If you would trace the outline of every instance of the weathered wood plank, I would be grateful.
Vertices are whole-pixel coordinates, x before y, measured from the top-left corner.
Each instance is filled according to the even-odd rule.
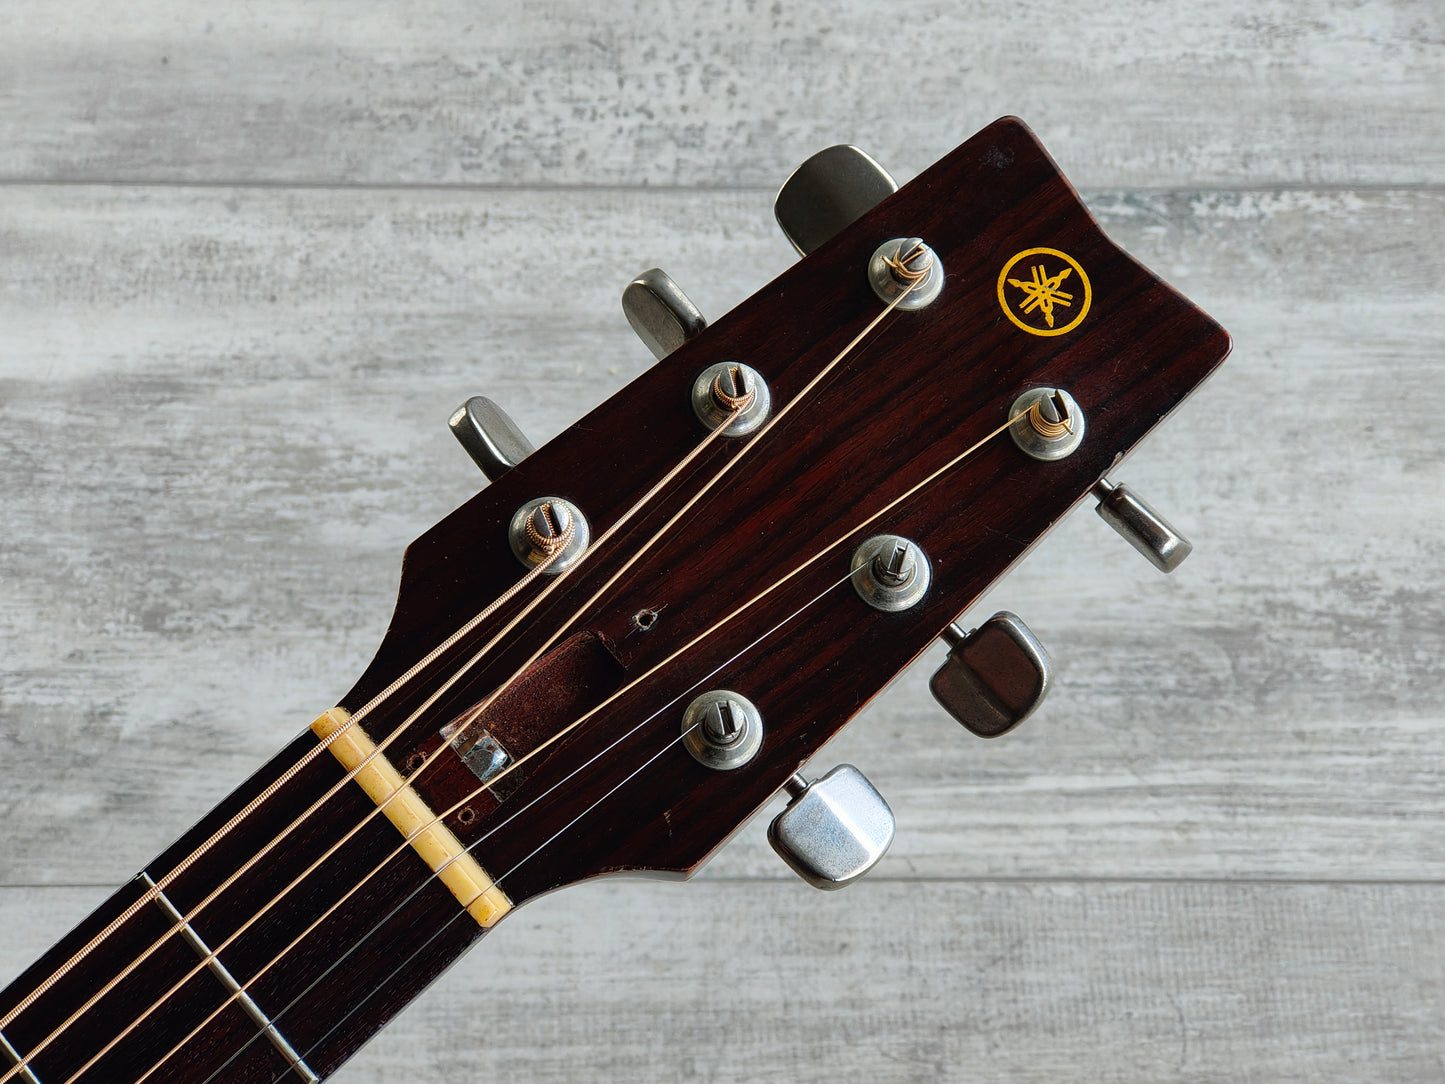
[[[1110,5],[1086,12],[1061,0],[1020,6],[916,0],[891,3],[766,4],[751,0],[701,7],[640,2],[599,6],[568,0],[542,5],[433,3],[389,10],[333,2],[305,7],[272,0],[233,8],[191,4],[5,4],[0,14],[0,179],[305,183],[776,185],[805,155],[834,142],[857,140],[904,176],[916,172],[997,115],[1016,112],[1034,125],[1077,182],[1092,186],[1441,183],[1445,175],[1445,61],[1435,0],[1345,5],[1330,0]]]
[[[841,894],[821,895],[798,883],[595,884],[543,899],[514,915],[333,1079],[341,1082],[497,1081],[835,1081],[841,1076],[887,1082],[962,1080],[1128,1084],[1141,1080],[1418,1081],[1439,1078],[1445,1013],[1445,933],[1437,885],[1165,884],[930,884],[867,880]],[[0,976],[8,979],[94,902],[89,889],[0,890]]]
[[[535,437],[546,438],[648,363],[615,308],[618,289],[634,271],[660,261],[714,314],[735,302],[789,260],[760,192],[409,193],[12,187],[0,212],[0,324],[5,330],[1,380],[0,747],[12,778],[40,782],[6,791],[0,881],[113,884],[128,876],[350,683],[385,628],[401,546],[481,483],[442,426],[449,408],[477,390],[501,398]],[[1061,676],[1053,701],[1023,731],[993,744],[967,738],[933,706],[915,669],[829,751],[864,766],[894,804],[901,832],[883,871],[898,876],[1445,877],[1440,727],[1445,625],[1437,597],[1445,492],[1436,422],[1440,319],[1445,315],[1445,195],[1410,192],[1095,195],[1106,228],[1232,328],[1237,355],[1123,473],[1197,539],[1198,552],[1175,578],[1159,578],[1087,514],[1076,515],[987,601],[1023,612],[1054,650]],[[754,824],[703,874],[786,877]]]

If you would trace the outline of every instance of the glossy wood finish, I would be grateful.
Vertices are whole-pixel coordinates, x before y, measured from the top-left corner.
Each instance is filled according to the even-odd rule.
[[[311,816],[280,846],[192,920],[192,924],[317,1072],[332,1071],[482,932],[412,852],[401,841],[392,826],[377,815],[270,913],[239,936],[237,931],[375,808],[357,786],[347,784],[327,803],[327,816]],[[88,1082],[135,1079],[154,1065],[221,1003],[223,991],[183,943],[173,936],[156,956],[105,998],[34,1063],[42,1082],[65,1080],[146,1007],[178,983],[184,984],[149,1021],[80,1078]],[[166,891],[178,909],[189,914],[246,859],[276,839],[290,822],[345,777],[335,760],[322,755]],[[28,1051],[170,927],[158,910],[146,909],[4,1032],[19,1049]],[[200,1082],[225,1065],[225,1080],[272,1079],[251,1066],[286,1066],[234,1006],[209,1024],[151,1080]],[[147,868],[157,880],[317,742],[307,733],[292,744]],[[140,894],[131,882],[0,994],[0,1012],[6,1011]],[[380,863],[380,872],[336,910],[277,967],[253,982],[253,977]]]
[[[831,554],[682,660],[621,698],[529,769],[519,789],[492,812],[453,826],[515,901],[589,876],[626,868],[689,873],[894,674],[912,658],[1224,357],[1224,332],[1107,241],[1051,162],[1020,125],[1000,121],[767,288],[422,537],[408,552],[397,616],[375,662],[344,702],[353,709],[515,578],[502,527],[520,501],[543,492],[569,496],[588,512],[597,534],[702,436],[684,403],[692,375],[711,361],[741,356],[763,371],[783,404],[879,309],[858,269],[881,239],[916,232],[935,246],[951,276],[942,300],[928,311],[893,316],[807,405],[755,448],[744,465],[597,605],[571,620],[572,609],[686,496],[741,448],[720,445],[544,606],[519,637],[439,704],[393,751],[401,762],[448,718],[486,693],[546,636],[582,628],[601,636],[631,681],[768,583],[833,545]],[[318,1070],[330,1070],[477,936],[448,895],[405,852],[253,989],[262,1004],[282,1006],[288,1034]],[[251,976],[396,847],[377,817],[264,923],[242,930],[258,899],[270,899],[365,815],[366,799],[346,787],[332,819],[313,818],[196,923],[213,946],[236,938],[223,956],[237,975]],[[1071,460],[1044,466],[1022,457],[1005,437],[865,531],[856,524],[1000,423],[1016,392],[1038,383],[1066,386],[1089,412],[1089,441]],[[1062,248],[1083,262],[1094,284],[1093,310],[1077,333],[1053,340],[1027,336],[1001,317],[993,292],[995,272],[1012,253],[1039,243]],[[769,733],[758,761],[732,774],[696,766],[674,742],[682,701],[712,680],[744,692],[762,707]],[[854,540],[886,529],[918,540],[935,563],[935,589],[907,615],[868,611],[841,580]],[[250,855],[341,776],[324,757],[169,893],[189,911],[234,867],[234,854]],[[309,746],[301,738],[151,867],[157,877]],[[191,1023],[162,1015],[96,1069],[96,1074],[136,1072]],[[84,970],[71,991],[58,991],[6,1032],[25,1050],[83,995]],[[62,1079],[86,1058],[86,1036],[36,1063]],[[377,738],[431,687],[423,679],[367,725]],[[238,1028],[228,1012],[204,1037],[221,1055]],[[322,1007],[336,997],[358,1008],[339,1032]],[[201,1055],[172,1079],[203,1079],[216,1063]],[[636,631],[630,617],[645,606],[663,615],[648,633]],[[182,962],[158,960],[154,982],[172,983]],[[458,800],[449,783],[434,782],[437,808]],[[350,932],[384,924],[351,954]],[[782,635],[749,649],[760,633],[787,619]],[[452,654],[460,658],[491,633],[486,628]],[[38,974],[69,950],[64,944],[33,970]],[[95,1026],[127,1008],[118,996]],[[207,1008],[201,995],[181,999],[191,1012]],[[0,1008],[28,989],[22,975]],[[259,1042],[244,1057],[265,1057]]]
[[[498,526],[528,497],[554,492],[582,506],[599,534],[636,498],[636,478],[657,478],[702,436],[684,403],[694,373],[717,361],[742,358],[765,374],[780,405],[795,395],[879,310],[860,270],[878,243],[916,233],[933,245],[950,274],[944,296],[926,311],[895,314],[805,405],[754,447],[719,446],[538,611],[526,632],[454,692],[451,711],[477,699],[555,631],[594,630],[614,649],[631,683],[739,605],[826,549],[830,555],[569,736],[498,812],[473,824],[463,839],[480,839],[504,821],[507,830],[480,843],[485,864],[517,901],[596,873],[629,868],[689,873],[931,640],[1225,356],[1229,342],[1220,328],[1109,243],[1037,142],[1015,121],[988,128],[831,243],[765,288],[427,533],[408,550],[397,614],[375,662],[345,702],[357,707],[410,663],[416,645],[460,624],[514,576]],[[1021,455],[1005,437],[864,530],[857,525],[1001,423],[1017,392],[1042,383],[1067,387],[1089,414],[1089,439],[1070,459],[1043,465]],[[1042,245],[1059,248],[1081,260],[1094,284],[1093,308],[1076,333],[1047,338],[1026,334],[1004,319],[996,297],[997,273],[1015,252]],[[697,766],[673,741],[686,699],[709,687],[733,687],[759,704],[769,731],[761,755],[747,769],[720,775]],[[856,541],[886,530],[921,543],[935,566],[935,584],[925,602],[904,614],[880,614],[862,605],[842,578]],[[599,603],[573,619],[573,612],[701,483],[739,453],[748,459]],[[637,632],[630,619],[644,607],[663,614],[650,632]],[[787,629],[751,650],[752,640],[786,619]]]

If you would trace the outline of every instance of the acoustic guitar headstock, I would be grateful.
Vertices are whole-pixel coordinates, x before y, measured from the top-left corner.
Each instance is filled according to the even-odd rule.
[[[893,832],[886,805],[854,768],[812,784],[798,774],[813,753],[939,635],[953,647],[932,688],[942,703],[974,733],[994,737],[1020,722],[1048,689],[1049,658],[1019,620],[1000,614],[969,634],[952,622],[1075,504],[1094,492],[1107,519],[1166,572],[1188,553],[1188,543],[1106,473],[1226,357],[1230,340],[1218,325],[1109,241],[1035,137],[1018,120],[999,120],[902,188],[854,148],[831,148],[807,162],[779,193],[778,219],[805,258],[710,326],[667,276],[651,270],[627,287],[623,307],[659,364],[538,450],[488,400],[472,399],[452,417],[453,428],[493,482],[409,547],[393,623],[373,663],[344,701],[402,770],[427,763],[413,784],[514,903],[590,876],[630,869],[688,875],[782,787],[795,795],[771,836],[788,863],[820,888],[846,884],[878,860]]]

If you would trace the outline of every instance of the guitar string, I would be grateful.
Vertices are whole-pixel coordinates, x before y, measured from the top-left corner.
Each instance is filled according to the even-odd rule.
[[[932,266],[932,258],[917,267],[911,266],[921,251],[916,248],[905,256],[901,256],[891,264],[905,281],[904,289],[847,344],[843,349],[814,376],[794,398],[780,410],[743,445],[738,454],[731,458],[704,485],[644,546],[640,548],[608,582],[584,604],[577,614],[571,618],[511,677],[468,714],[468,718],[474,718],[483,713],[500,696],[505,692],[522,672],[542,655],[563,633],[576,620],[608,590],[654,544],[662,538],[734,465],[801,401],[869,334],[904,300],[917,285],[925,279]],[[258,913],[201,961],[192,971],[148,1009],[124,1031],[116,1037],[76,1074],[83,1072],[151,1013],[192,976],[208,965],[217,953],[265,913],[358,831],[393,799],[394,795],[367,814],[362,821],[320,859],[289,884]],[[460,668],[451,678],[387,738],[388,742],[404,731],[481,658],[500,638],[508,633],[545,595],[541,596],[521,612],[479,652]],[[137,960],[74,1013],[19,1062],[0,1078],[0,1084],[9,1080],[28,1065],[29,1060],[41,1052],[60,1034],[137,966],[141,960]],[[738,404],[727,418],[722,421],[694,451],[647,494],[645,500],[650,499],[715,437],[727,428],[750,402],[751,396]],[[448,747],[444,743],[405,780],[408,784],[430,766]],[[229,879],[231,883],[265,854],[279,841],[280,836]],[[622,524],[621,519],[586,552],[590,554]],[[385,747],[383,743],[348,775],[349,779]],[[173,927],[161,940],[183,928],[190,916]],[[214,899],[226,886],[217,889],[203,902],[202,906]],[[318,803],[317,807],[348,780],[344,779]],[[161,942],[157,942],[143,955],[142,960],[155,950]],[[630,509],[624,520],[639,508],[640,504]],[[317,806],[313,806],[301,819],[309,815]],[[568,570],[564,571],[556,580],[561,580]],[[296,826],[294,821],[287,831]],[[493,782],[501,780],[499,775]],[[555,586],[555,582],[546,591]]]
[[[459,722],[459,729],[484,714],[512,683],[560,639],[564,632],[580,619],[658,542],[716,485],[800,403],[900,304],[926,279],[934,263],[934,257],[920,241],[906,253],[896,253],[885,261],[905,287],[797,393],[742,444],[738,454],[727,460],[669,520],[645,543],[530,656],[510,679],[486,697]],[[733,408],[732,413],[715,428],[713,435],[722,432],[753,402],[755,391],[739,396],[725,396],[724,400]],[[443,752],[444,744],[420,764],[412,778],[426,770]],[[913,262],[924,255],[928,258],[915,267]],[[461,669],[462,674],[474,663],[474,659]],[[720,388],[721,374],[713,384]]]
[[[539,576],[556,560],[575,533],[575,523],[570,523],[561,536],[544,544],[544,557],[524,577],[405,672],[301,758],[174,869],[149,889],[0,1021],[0,1030],[40,997],[127,920],[139,912],[236,825],[242,821],[331,744]],[[76,1010],[19,1064],[0,1077],[0,1084],[11,1079],[36,1055],[167,941],[345,786],[457,681],[460,672],[446,682],[360,762],[262,848],[117,975]],[[746,403],[730,415],[587,549],[574,564],[560,573],[540,592],[468,662],[465,672],[531,612],[575,569],[696,458],[745,407]],[[407,785],[435,759],[435,753],[405,780]],[[210,961],[203,960],[196,973]]]
[[[316,745],[177,866],[150,888],[0,1021],[0,1030],[42,996],[125,922],[139,912],[217,842],[341,736],[516,595],[554,563],[575,532],[575,523],[569,523],[562,536],[544,545],[544,557],[525,576],[359,709],[339,728]],[[26,1057],[33,1057],[166,942],[338,792],[392,743],[461,676],[459,672],[426,700],[399,726],[307,809],[185,915],[124,970],[93,995]],[[531,613],[549,594],[687,466],[734,420],[746,404],[731,414],[579,556],[576,562],[560,573],[471,659],[463,673]],[[25,1068],[23,1061],[0,1077],[1,1084]],[[406,779],[408,784],[429,765],[429,759]]]
[[[373,810],[305,870],[286,886],[261,909],[208,954],[195,968],[164,993],[135,1020],[100,1050],[75,1075],[79,1075],[128,1034],[204,967],[233,941],[242,934],[348,841],[356,835],[378,810]],[[704,494],[726,474],[727,470],[741,458],[741,451],[709,480],[640,550],[635,553],[623,567],[583,604],[581,608],[528,659],[522,664],[521,671],[525,669],[537,660],[562,634],[575,621],[579,618],[609,590],[642,555],[653,544],[668,533],[671,529]],[[756,433],[743,448],[743,452],[750,448],[774,426],[784,416],[793,405],[800,401],[860,342],[908,295],[905,290],[876,317],[795,396],[793,400]],[[488,696],[475,708],[468,713],[468,718],[475,718],[484,712],[510,685],[517,675]],[[443,743],[425,760],[407,780],[408,783],[422,773],[446,751],[447,744]],[[560,734],[511,765],[490,782],[497,783],[510,771],[520,767],[525,761],[559,738]],[[464,665],[432,699],[440,695],[475,663],[480,656],[475,656]],[[415,836],[415,832],[404,840],[398,851],[404,850]],[[418,712],[403,725],[403,730],[417,716]],[[733,413],[739,413],[747,404],[743,403]],[[579,725],[582,720],[578,720],[572,727]],[[499,636],[510,630],[510,625]],[[390,798],[377,809],[389,803]],[[720,425],[718,431],[725,426]]]
[[[222,836],[248,816],[251,811],[297,773],[345,730],[355,724],[371,710],[403,684],[421,667],[434,658],[482,620],[486,613],[478,616],[420,663],[349,719],[342,727],[305,755],[300,762],[279,779],[265,792],[239,813],[179,867],[173,870],[153,889],[149,890],[120,917],[113,922],[45,983],[12,1011],[6,1019],[0,1019],[0,1030],[40,996],[125,921],[158,895],[193,862]],[[344,786],[355,774],[363,769],[424,712],[505,635],[510,631],[567,577],[569,570],[565,570],[506,626],[446,684],[418,708],[416,712],[384,740],[339,782],[250,861],[210,895],[193,911],[164,935],[162,941],[182,929],[185,924],[256,862]],[[905,256],[900,255],[889,261],[894,270],[906,283],[904,290],[871,322],[783,410],[744,445],[742,451],[746,451],[772,427],[796,402],[800,400],[890,312],[926,277],[931,267],[932,259],[916,268],[910,266],[921,250],[914,248]],[[658,483],[593,545],[581,555],[574,568],[580,565],[623,525],[643,505],[652,499],[685,465],[705,448],[720,432],[724,431],[751,402],[750,396],[734,402],[734,409],[688,457]],[[741,452],[724,466],[723,470],[715,477],[656,535],[624,565],[608,584],[583,606],[588,607],[663,535],[698,499],[730,469],[734,461],[742,456]],[[494,700],[510,687],[510,680],[475,709],[472,716],[458,721],[460,725],[467,725],[471,719],[484,712]],[[70,1025],[76,1017],[82,1014],[122,978],[122,974],[62,1024],[60,1030]],[[408,784],[435,760],[444,747],[439,747],[436,753],[423,762],[407,779]],[[560,636],[560,631],[522,666],[522,671],[538,658]],[[14,1076],[24,1066],[17,1066],[0,1077],[0,1084]],[[159,946],[159,941],[143,956],[142,960]],[[142,961],[137,960],[126,973]],[[501,604],[499,600],[490,610]]]
[[[107,938],[155,899],[180,876],[238,824],[243,821],[325,749],[341,736],[344,726],[326,737],[238,812],[182,861],[171,872],[160,878],[153,889],[149,889],[108,925],[93,937],[23,999],[0,1019],[0,1029],[6,1028],[85,958]],[[506,603],[555,561],[556,555],[549,555],[497,599],[423,658],[348,721],[348,727],[366,714],[368,710],[393,692],[458,641],[477,624]],[[185,918],[191,918],[202,909],[198,908]],[[10,1080],[1,1076],[0,1080]]]
[[[853,577],[851,572],[832,584],[733,655],[696,680],[688,687],[547,789],[516,810],[467,847],[465,853],[470,853],[519,817],[553,794],[576,776],[590,767],[715,675],[730,665],[805,611],[831,591]],[[457,859],[450,859],[445,865],[428,876],[388,913],[371,927],[271,1019],[274,1025],[308,993],[381,929],[434,881],[439,878],[441,870]],[[358,884],[319,917],[269,962],[242,985],[242,990],[246,990],[313,931],[358,889]],[[222,1005],[148,1071],[134,1083],[140,1084],[203,1029],[226,1006]],[[207,1084],[244,1052],[264,1032],[256,1032],[202,1083]],[[644,764],[644,768],[684,739],[698,724],[680,734]],[[451,920],[447,920],[425,944],[429,943],[451,926]],[[395,852],[384,861],[383,866],[403,852],[404,848]],[[635,772],[607,793],[609,795],[632,778]],[[502,876],[509,876],[521,867],[519,863]],[[503,878],[499,878],[494,883],[500,886]]]
[[[201,911],[273,849],[312,814],[325,804],[404,732],[510,631],[542,602],[557,585],[589,556],[594,553],[648,501],[652,499],[710,444],[726,426],[733,421],[744,406],[733,412],[678,464],[653,486],[644,497],[630,508],[579,557],[577,562],[557,575],[529,604],[525,606],[470,659],[459,671],[454,673],[369,754],[350,770],[306,810],[217,887],[137,958],[93,995],[47,1036],[45,1040],[28,1054],[25,1059],[0,1078],[2,1084],[23,1068],[26,1062],[37,1055],[112,989],[163,945],[167,939],[182,929]],[[265,792],[251,803],[228,824],[228,828],[241,820],[248,810],[254,809],[266,797],[277,790],[347,729],[356,724],[358,720],[393,693],[429,663],[441,655],[498,608],[544,572],[557,559],[575,533],[575,522],[569,524],[560,537],[544,544],[546,552],[542,561],[496,601],[469,621],[460,629],[354,714],[335,732],[323,740],[294,765]],[[393,795],[378,806],[369,811],[360,823],[331,849],[282,891],[283,896],[323,862],[393,800]],[[140,910],[143,904],[160,895],[166,885],[184,870],[179,868],[147,892],[107,929],[117,927],[127,916]],[[404,780],[404,785],[409,785],[447,748],[445,743]],[[200,961],[182,983],[208,966],[215,953]],[[206,842],[207,847],[224,833],[219,832]],[[263,909],[263,913],[280,900],[279,896]],[[46,988],[59,979],[58,973],[47,982]],[[188,861],[194,861],[206,847],[193,854]],[[31,1001],[44,992],[43,988],[31,996]],[[90,947],[94,947],[103,938],[97,937]],[[80,956],[78,953],[69,966],[73,966]],[[257,914],[249,921],[253,922],[262,915]]]
[[[454,915],[446,921],[384,978],[371,993],[363,997],[351,1006],[301,1056],[303,1060],[315,1053],[328,1038],[388,983],[407,967],[438,938],[454,925],[458,918]],[[573,828],[608,797],[615,793],[682,741],[701,724],[699,723],[671,741],[565,826],[546,842],[550,843],[558,835]],[[303,997],[339,965],[339,961],[333,964],[285,1007],[276,1019],[298,1004]],[[257,1032],[221,1066],[209,1076],[203,1084],[209,1084],[248,1047],[264,1033]],[[541,850],[540,847],[510,870],[507,875],[514,873]],[[276,1084],[293,1071],[289,1067],[270,1082]],[[343,959],[358,947],[354,946],[344,954]],[[407,901],[414,897],[422,888],[418,888]],[[389,918],[401,909],[394,908]],[[141,1084],[146,1078],[142,1077],[135,1084]]]
[[[333,1023],[331,1027],[310,1046],[302,1055],[303,1059],[309,1056],[319,1049],[324,1042],[353,1015],[358,1011],[378,992],[383,989],[390,980],[403,971],[434,942],[437,938],[441,936],[461,917],[459,913],[448,920],[421,945],[399,964],[378,984],[373,992],[362,998]],[[684,735],[680,735],[632,773],[600,798],[589,807],[561,829],[540,846],[514,866],[496,882],[500,885],[504,879],[517,871],[521,865],[535,857],[545,846],[564,832],[576,826],[578,822],[595,808],[605,799],[618,791],[623,786],[658,758],[668,751],[674,745],[681,740]],[[904,495],[887,508],[879,511],[878,515],[884,514],[892,507],[935,479],[942,473],[955,466],[974,451],[1006,429],[1026,414],[1022,413],[1009,419],[1008,423],[988,435],[967,450],[936,473],[930,476],[908,493]],[[289,1011],[297,1006],[303,997],[329,974],[354,951],[359,947],[361,942],[359,942],[348,949],[346,953],[331,965],[288,1003],[273,1019],[278,1021]],[[369,931],[362,940],[363,941],[381,928],[425,886],[427,882],[423,882],[409,897]],[[242,1048],[235,1053],[230,1059],[211,1074],[203,1084],[210,1084],[221,1070],[243,1052],[245,1048],[260,1037],[260,1032],[246,1041]],[[743,652],[750,650],[754,647],[764,638],[794,618],[801,610],[786,618],[762,637],[747,646]],[[848,576],[827,588],[803,607],[804,610],[817,601],[839,584],[851,578],[851,572]],[[277,1084],[292,1072],[289,1068],[271,1080],[270,1084]],[[743,653],[739,651],[739,654],[728,660],[712,672],[716,673],[728,665]],[[713,675],[709,674],[693,685],[693,689]],[[482,838],[472,845],[473,848],[483,842],[486,837]],[[855,534],[862,527],[856,527],[849,534]],[[671,705],[665,705],[654,716],[664,710]],[[589,765],[585,764],[578,768],[578,772]],[[680,700],[685,691],[672,702]],[[870,521],[866,521],[862,526],[867,526]],[[539,800],[547,795],[542,795],[536,800]],[[618,741],[624,740],[631,733]],[[505,821],[498,829],[505,826]],[[640,729],[639,725],[633,732]],[[439,869],[435,875],[440,875]],[[519,809],[518,813],[524,811]],[[493,833],[489,831],[488,836]],[[570,774],[567,778],[571,778]]]
[[[1008,428],[1021,418],[1027,416],[1025,411],[1011,417],[1002,425],[985,436],[864,521],[852,527],[841,537],[810,558],[776,583],[737,609],[641,676],[529,754],[528,759],[581,724],[667,665],[715,632],[721,626],[812,565],[862,530],[942,476]],[[733,662],[839,585],[852,577],[851,570],[847,575],[831,584],[801,608],[788,616],[746,647],[697,681],[627,733],[526,805],[517,810],[466,848],[463,853],[469,854],[493,835],[522,814],[559,789],[580,771],[588,767],[644,726],[703,682]],[[241,986],[240,990],[233,994],[165,1055],[162,1059],[134,1083],[141,1084],[162,1064],[198,1035],[214,1018],[284,957],[288,953],[307,938],[321,923],[339,908],[374,875],[405,850],[408,844],[404,843],[385,858],[364,878],[322,914]],[[461,856],[456,856],[444,863],[428,877],[400,904],[375,924],[340,958],[282,1009],[271,1021],[276,1022],[311,989],[364,941],[384,927],[397,912]],[[566,825],[525,858],[495,880],[494,884],[500,887],[503,882],[559,835],[573,826],[585,815],[637,774],[635,770],[621,783],[609,790],[582,814]],[[500,781],[509,772],[522,764],[518,761],[492,780],[480,786],[433,819],[430,823],[415,830],[413,835],[417,834],[458,810]],[[446,922],[422,947],[429,944],[454,923],[463,911]],[[651,763],[682,739],[681,734],[646,762]],[[406,966],[418,953],[413,953],[402,965],[392,971],[382,985]],[[258,1033],[245,1042],[234,1058],[262,1033]],[[63,1084],[72,1084],[76,1077],[72,1077]],[[306,1053],[315,1049],[325,1036]]]
[[[349,719],[347,723],[322,740],[165,875],[98,933],[19,1003],[0,1018],[0,1030],[9,1025],[126,922],[163,893],[166,888],[234,828],[244,820],[354,724],[452,646],[479,623],[522,590],[556,560],[562,547],[558,547],[557,552],[548,554],[520,580],[414,665]],[[328,799],[365,766],[365,761],[318,801],[318,805]],[[140,958],[139,963],[183,925],[176,925]],[[208,903],[209,898],[184,917],[186,921],[195,916]],[[306,814],[277,837],[282,839]],[[570,525],[567,534],[569,540],[576,527]],[[231,884],[229,879],[218,891]],[[0,1081],[10,1080],[8,1073]],[[244,866],[236,875],[245,873]]]

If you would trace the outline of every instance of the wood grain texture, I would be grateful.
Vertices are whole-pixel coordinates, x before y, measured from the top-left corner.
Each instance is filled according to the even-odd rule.
[[[1348,3],[1335,0],[1099,5],[901,0],[889,4],[737,1],[707,6],[639,0],[601,6],[570,0],[527,5],[445,2],[363,11],[337,1],[302,7],[274,0],[235,10],[152,4],[119,6],[91,1],[58,9],[12,2],[0,9],[0,177],[12,179],[409,184],[758,185],[771,189],[806,155],[835,141],[859,141],[892,168],[909,175],[1000,114],[1028,119],[1078,184],[1095,185],[1437,183],[1445,178],[1445,77],[1436,0]],[[960,136],[939,146],[940,131]]]
[[[659,263],[716,316],[792,260],[769,218],[770,191],[807,152],[852,138],[905,178],[1005,110],[1033,123],[1115,238],[1234,332],[1234,358],[1120,473],[1197,542],[1176,576],[1160,578],[1088,513],[1075,514],[979,608],[1020,611],[1055,654],[1060,683],[1037,718],[994,744],[965,736],[925,695],[928,662],[905,675],[817,760],[859,763],[894,805],[900,834],[877,876],[832,899],[793,882],[751,823],[691,885],[607,884],[561,893],[520,910],[336,1080],[934,1080],[1434,1080],[1442,1074],[1442,890],[1445,468],[1436,420],[1445,296],[1441,49],[1430,3],[1127,5],[1106,11],[954,5],[609,10],[415,7],[401,17],[253,8],[250,16],[155,7],[6,10],[0,59],[0,415],[0,753],[11,784],[0,803],[0,981],[6,981],[348,687],[381,639],[404,543],[482,484],[443,427],[448,410],[475,391],[498,397],[538,442],[557,432],[649,363],[615,307],[628,277]],[[919,52],[926,60],[917,107],[900,109],[890,61]],[[692,916],[743,912],[738,943],[700,934]],[[23,180],[259,183],[270,187],[15,184]],[[362,190],[357,184],[520,185],[488,191]],[[495,272],[522,250],[535,259],[527,280]]]
[[[29,776],[58,771],[69,784],[11,808],[14,841],[2,856],[9,883],[120,881],[302,725],[308,704],[336,698],[365,665],[391,612],[401,547],[481,482],[443,427],[449,405],[477,390],[500,396],[539,440],[647,364],[616,308],[613,267],[639,267],[662,255],[654,233],[711,222],[688,238],[676,273],[714,314],[752,286],[754,271],[788,259],[752,195],[291,193],[97,188],[17,191],[3,229],[15,240],[4,286],[14,365],[3,408],[8,455],[24,467],[6,474],[7,757]],[[1092,196],[1107,231],[1213,309],[1243,344],[1235,357],[1122,473],[1197,538],[1198,551],[1174,578],[1157,577],[1087,513],[1074,516],[988,602],[1025,613],[1057,655],[1061,686],[1036,720],[1005,742],[976,743],[932,707],[921,672],[904,679],[840,748],[910,802],[893,858],[920,873],[1442,877],[1445,859],[1433,832],[1399,826],[1440,812],[1433,748],[1443,628],[1431,596],[1445,516],[1437,442],[1428,432],[1445,266],[1445,199],[1415,193]],[[487,245],[513,251],[537,237],[569,256],[559,288],[571,303],[487,275]],[[758,835],[747,835],[717,860],[728,874],[785,876]],[[191,708],[198,697],[230,708],[197,725]],[[306,643],[320,624],[337,630],[329,644]],[[310,528],[316,514],[334,527],[319,540]],[[97,829],[107,846],[76,850]],[[581,251],[567,236],[599,238]]]
[[[844,893],[822,895],[799,883],[590,884],[529,905],[514,915],[333,1079],[374,1084],[625,1080],[750,1082],[763,1080],[924,1082],[959,1079],[1127,1084],[1140,1080],[1252,1080],[1378,1084],[1439,1079],[1445,935],[1435,886],[1188,883],[1112,884],[921,883],[870,877]],[[77,920],[96,899],[89,889],[54,889],[44,899],[0,889],[0,921],[26,941],[43,939],[52,922]],[[0,947],[0,969],[13,970],[29,959],[8,938]],[[726,937],[710,924],[719,913],[731,917]]]

